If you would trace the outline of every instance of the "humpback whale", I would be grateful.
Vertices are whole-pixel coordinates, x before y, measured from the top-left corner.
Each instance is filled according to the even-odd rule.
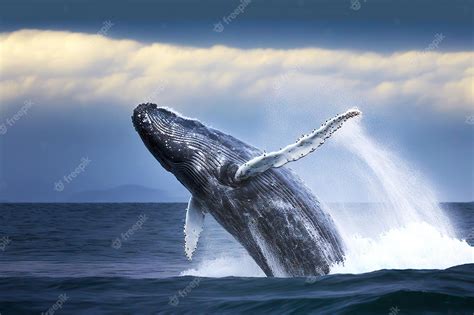
[[[347,120],[360,114],[357,109],[350,110],[327,121],[319,128],[304,136],[294,143],[276,152],[266,153],[227,134],[206,126],[198,120],[187,118],[168,108],[159,107],[153,103],[137,105],[132,116],[133,125],[149,151],[167,171],[171,172],[192,195],[187,206],[184,231],[185,235],[185,255],[191,260],[201,232],[205,215],[209,214],[244,247],[267,276],[315,276],[329,273],[331,265],[344,262],[344,245],[332,219],[322,208],[319,201],[312,192],[294,172],[284,165],[308,155],[321,145]]]

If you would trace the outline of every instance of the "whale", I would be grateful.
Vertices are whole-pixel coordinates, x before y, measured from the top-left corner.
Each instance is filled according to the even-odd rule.
[[[344,262],[345,246],[330,214],[324,210],[316,196],[286,164],[304,157],[318,148],[346,121],[361,114],[357,109],[352,109],[325,122],[317,129],[278,151],[267,153],[230,135],[207,126],[198,120],[186,117],[171,109],[144,102],[133,110],[132,120],[134,127],[146,147],[166,171],[171,172],[190,193],[191,197],[186,208],[184,232],[184,253],[190,261],[199,241],[205,216],[210,215],[243,246],[267,277],[284,277],[317,276],[328,274],[332,265]]]

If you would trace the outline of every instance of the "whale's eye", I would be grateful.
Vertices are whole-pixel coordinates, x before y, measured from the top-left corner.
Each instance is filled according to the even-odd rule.
[[[239,183],[235,181],[235,175],[238,168],[238,165],[232,162],[226,162],[219,168],[218,173],[218,178],[219,182],[227,186],[236,187],[240,184]]]

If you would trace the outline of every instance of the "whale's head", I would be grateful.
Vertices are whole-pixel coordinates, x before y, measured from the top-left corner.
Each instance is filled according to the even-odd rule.
[[[169,109],[160,107],[154,104],[147,103],[139,105],[134,111],[132,118],[134,126],[147,148],[166,170],[174,174],[179,181],[193,193],[199,193],[195,190],[202,190],[208,188],[212,184],[220,183],[219,179],[221,167],[228,164],[228,160],[233,158],[229,154],[225,160],[223,151],[229,151],[224,139],[222,139],[225,135],[207,127],[197,120],[186,118]],[[236,166],[232,173],[235,174]]]
[[[140,104],[134,111],[132,118],[133,123],[136,130],[142,139],[145,145],[166,170],[173,172],[177,165],[179,165],[189,159],[194,152],[189,142],[193,132],[199,127],[196,121],[184,118],[167,108],[159,107],[154,104],[149,103],[145,104]]]

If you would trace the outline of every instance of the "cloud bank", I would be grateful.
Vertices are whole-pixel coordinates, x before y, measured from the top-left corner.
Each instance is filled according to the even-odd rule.
[[[312,48],[296,49],[239,49],[222,46],[202,48],[114,39],[98,35],[59,31],[22,30],[0,34],[0,104],[7,104],[31,98],[53,106],[76,106],[99,102],[116,106],[134,106],[139,102],[152,101],[184,110],[189,106],[206,106],[208,99],[230,98],[245,107],[251,104],[263,104],[283,92],[298,95],[313,95],[316,86],[322,89],[330,88],[333,93],[349,93],[363,104],[348,104],[348,106],[423,106],[438,111],[470,111],[473,106],[474,53],[469,51],[452,52],[428,51],[399,51],[388,54],[369,52]]]

